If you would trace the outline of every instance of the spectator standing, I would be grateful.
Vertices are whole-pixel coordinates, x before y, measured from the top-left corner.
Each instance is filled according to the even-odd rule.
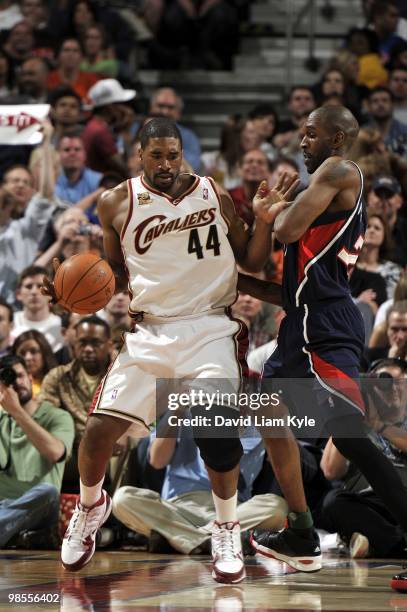
[[[43,547],[56,548],[52,535],[56,530],[59,512],[59,494],[65,462],[71,451],[74,434],[72,417],[48,402],[40,403],[32,397],[31,380],[22,359],[11,355],[0,359],[0,368],[12,368],[16,378],[15,382],[8,386],[0,383],[0,460],[1,464],[0,479],[0,547],[5,547],[15,535],[20,534],[20,539],[24,541],[23,531],[39,530]]]
[[[22,333],[28,330],[36,330],[44,334],[54,352],[61,348],[63,341],[61,333],[61,322],[59,317],[51,312],[49,300],[40,291],[43,281],[43,276],[47,274],[46,268],[38,266],[30,266],[21,272],[18,283],[16,292],[16,296],[23,306],[22,310],[15,312],[14,321],[13,337],[16,338]]]
[[[39,192],[33,195],[22,218],[12,220],[14,204],[14,196],[4,189],[0,189],[0,267],[1,271],[0,286],[0,294],[13,305],[15,299],[14,292],[18,276],[34,260],[38,246],[46,225],[52,214],[53,206],[50,198],[53,192],[52,162],[50,156],[50,141],[51,131],[45,122],[44,127],[43,155],[41,159]]]

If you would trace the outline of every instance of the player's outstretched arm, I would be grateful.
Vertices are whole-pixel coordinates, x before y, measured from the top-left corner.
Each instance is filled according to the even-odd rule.
[[[262,270],[271,253],[271,234],[274,221],[279,212],[287,205],[287,200],[298,184],[297,176],[283,176],[276,187],[270,190],[265,181],[261,183],[254,199],[254,209],[256,217],[255,229],[252,233],[245,225],[241,218],[236,214],[233,201],[228,193],[217,185],[223,213],[227,220],[229,226],[228,237],[237,261],[241,267],[250,272],[257,272]]]
[[[329,158],[320,166],[312,177],[309,186],[297,196],[293,202],[278,214],[274,223],[274,230],[276,238],[282,243],[286,244],[298,241],[315,219],[327,209],[336,195],[343,190],[348,190],[352,193],[356,193],[359,185],[359,178],[356,168],[345,161],[337,158]],[[350,205],[354,206],[354,197],[350,197]]]
[[[125,182],[112,189],[107,190],[100,195],[97,206],[98,215],[103,231],[103,241],[105,256],[114,273],[116,286],[115,294],[126,290],[128,286],[128,280],[124,263],[119,233],[121,228],[118,227],[119,217],[123,209],[127,212],[128,202],[128,194],[127,183]]]
[[[255,278],[255,277],[239,273],[238,276],[238,282],[237,287],[240,292],[250,295],[262,301],[270,303],[279,306],[283,305],[282,304],[281,285],[273,282]]]

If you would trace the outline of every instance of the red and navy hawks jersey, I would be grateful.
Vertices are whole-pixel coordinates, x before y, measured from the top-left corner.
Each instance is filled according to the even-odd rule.
[[[350,210],[333,213],[323,212],[312,224],[298,241],[285,246],[283,284],[282,289],[284,309],[288,311],[305,304],[339,299],[350,296],[348,278],[355,264],[363,244],[366,227],[366,211],[362,200],[363,178],[360,168],[356,166],[360,174],[361,186],[354,208]]]

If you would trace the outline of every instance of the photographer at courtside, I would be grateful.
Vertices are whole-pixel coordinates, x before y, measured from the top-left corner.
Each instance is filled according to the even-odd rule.
[[[27,548],[55,548],[59,545],[56,533],[59,510],[59,493],[61,486],[65,462],[70,453],[74,437],[74,425],[70,414],[45,401],[40,403],[32,397],[32,382],[21,357],[9,355],[0,359],[0,549],[12,545]]]
[[[337,532],[349,545],[349,551],[352,558],[372,557],[389,558],[405,558],[407,545],[401,528],[380,499],[374,492],[363,475],[353,464],[348,462],[329,439],[320,464],[327,480],[340,480],[344,485],[328,493],[323,502],[319,526],[331,532]],[[387,358],[374,363],[363,381],[368,412],[368,422],[371,428],[370,438],[393,464],[400,476],[407,496],[407,361],[395,358]]]

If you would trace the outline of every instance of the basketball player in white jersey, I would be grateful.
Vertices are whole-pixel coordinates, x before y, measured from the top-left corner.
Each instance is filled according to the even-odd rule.
[[[150,426],[156,419],[156,378],[185,379],[203,378],[240,379],[242,370],[238,342],[244,335],[243,324],[228,317],[228,309],[236,298],[237,274],[235,260],[248,271],[260,271],[270,254],[272,220],[258,221],[252,235],[235,213],[232,199],[210,179],[181,173],[182,153],[181,136],[174,122],[166,118],[154,118],[141,131],[141,158],[144,174],[103,193],[98,211],[104,234],[105,254],[116,275],[116,291],[130,288],[130,314],[138,322],[134,332],[126,334],[123,346],[95,396],[86,430],[79,449],[80,499],[62,543],[62,563],[67,570],[80,570],[94,554],[96,530],[106,521],[111,511],[112,501],[102,488],[106,465],[116,440],[130,428],[135,437],[148,435]],[[210,476],[216,513],[212,536],[213,576],[218,582],[239,583],[245,576],[239,526],[236,515],[237,485],[242,448],[239,438],[222,439],[200,438],[196,440]],[[295,177],[284,177],[268,197],[274,199],[276,216],[299,183]],[[45,281],[47,294],[54,295],[52,283]],[[264,186],[255,197],[261,200]]]

